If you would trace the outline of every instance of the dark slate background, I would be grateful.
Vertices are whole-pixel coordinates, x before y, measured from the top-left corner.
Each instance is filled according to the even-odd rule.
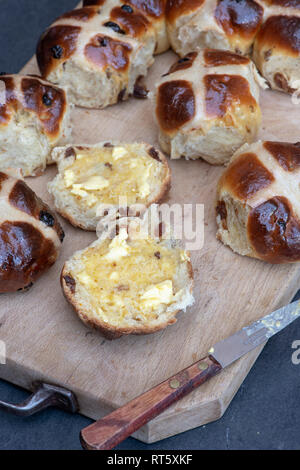
[[[130,438],[118,447],[122,449],[286,449],[300,449],[300,365],[293,365],[291,359],[293,351],[291,347],[293,341],[300,340],[300,320],[275,337],[270,340],[223,417],[219,421],[148,446]],[[71,0],[0,0],[0,72],[17,73],[34,53],[37,40],[45,28],[62,12],[72,9],[77,2]],[[0,411],[0,449],[80,449],[79,434],[80,430],[92,421],[78,415],[74,416],[55,409],[48,410],[37,416],[25,419],[15,417]],[[0,380],[0,399],[15,402],[22,401],[28,393]]]

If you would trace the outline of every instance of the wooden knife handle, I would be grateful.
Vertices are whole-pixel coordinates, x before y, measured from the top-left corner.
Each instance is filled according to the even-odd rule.
[[[80,436],[82,446],[86,449],[91,450],[109,450],[115,447],[149,421],[164,411],[164,410],[221,371],[222,367],[213,357],[208,356],[182,371],[131,401],[127,404],[82,430]]]

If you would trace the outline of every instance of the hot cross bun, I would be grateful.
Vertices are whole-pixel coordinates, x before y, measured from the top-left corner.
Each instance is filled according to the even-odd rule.
[[[266,261],[272,263],[287,263],[300,262],[300,144],[267,141],[243,146],[233,157],[230,164],[219,181],[217,201],[217,223],[218,227],[217,238],[230,247],[237,253]]]
[[[212,164],[222,164],[227,162],[235,151],[243,144],[254,140],[261,121],[261,113],[259,103],[259,84],[264,85],[249,58],[226,51],[206,49],[196,53],[190,53],[172,66],[168,73],[160,81],[157,86],[156,97],[156,117],[159,127],[159,138],[162,149],[174,159],[182,157],[189,159],[196,159],[201,157]]]
[[[300,90],[299,77],[300,44],[300,0],[129,0],[125,2],[118,0],[83,0],[83,8],[67,13],[58,19],[42,36],[37,49],[37,57],[42,75],[55,83],[68,87],[72,102],[89,107],[103,107],[124,99],[134,92],[136,83],[140,76],[145,76],[148,68],[153,62],[153,55],[167,50],[170,44],[176,53],[183,57],[188,53],[206,48],[226,50],[244,55],[252,55],[253,59],[262,75],[266,78],[272,88],[290,93]]]
[[[134,334],[141,335],[153,333],[175,323],[177,313],[193,304],[193,271],[189,253],[182,249],[180,241],[171,238],[167,224],[157,221],[150,210],[142,218],[121,218],[109,236],[101,237],[86,249],[76,252],[64,265],[61,277],[62,288],[65,296],[83,322],[96,329],[108,339],[116,339],[124,335]]]
[[[48,161],[49,164],[51,157],[51,150],[59,143],[64,143],[69,138],[71,131],[69,119],[69,109],[65,91],[35,76],[11,75],[1,75],[0,82],[2,99],[0,101],[0,171],[10,167],[22,169],[23,176],[35,175],[44,170]]]
[[[165,12],[166,0],[129,0],[122,3],[124,11],[130,12],[130,7],[133,7],[144,15],[152,25],[154,28],[156,36],[156,41],[155,54],[161,53],[169,49],[170,46],[167,31],[165,19]],[[83,6],[88,6],[95,5],[102,6],[106,0],[83,0]]]
[[[37,47],[37,59],[42,76],[57,84],[67,88],[71,102],[77,105],[93,108],[101,108],[126,99],[134,93],[135,85],[141,76],[145,76],[148,68],[153,62],[153,56],[156,45],[156,37],[154,28],[146,16],[133,6],[129,6],[118,0],[108,0],[97,6],[88,6],[74,10],[61,16],[41,37]]]
[[[58,147],[53,151],[53,158],[58,164],[58,173],[54,180],[48,184],[48,191],[53,195],[56,210],[74,225],[86,230],[96,230],[100,220],[110,212],[116,217],[119,210],[135,212],[141,213],[152,204],[161,202],[171,187],[171,173],[165,156],[150,145],[141,143],[104,142],[93,145]]]
[[[300,0],[264,0],[265,10],[265,20],[255,40],[253,54],[253,58],[259,70],[269,83],[272,88],[289,93],[292,93],[300,89]]]
[[[169,36],[172,48],[180,55],[182,56],[191,51],[207,47],[221,49],[230,50],[234,52],[245,54],[249,53],[255,37],[261,25],[263,18],[264,9],[257,1],[249,0],[168,0],[166,8],[166,17]]]
[[[55,215],[50,209],[25,183],[21,178],[20,170],[11,169],[0,172],[0,190],[1,194],[0,203],[1,207],[0,238],[0,256],[1,260],[0,277],[0,293],[22,290],[32,285],[57,259],[64,236],[63,231]]]
[[[221,49],[225,49],[244,54],[251,54],[253,48],[253,59],[259,70],[269,83],[272,88],[290,93],[300,89],[299,77],[300,59],[300,0],[295,0],[167,0],[166,11],[167,27],[172,48],[180,55],[206,47]]]

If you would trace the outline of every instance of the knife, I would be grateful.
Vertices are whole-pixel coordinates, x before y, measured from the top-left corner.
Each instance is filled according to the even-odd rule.
[[[131,401],[127,404],[82,430],[80,435],[81,443],[84,449],[93,450],[110,450],[177,401],[182,398],[246,354],[268,340],[295,320],[300,317],[300,301],[296,301],[266,316],[216,344],[210,349],[207,356]]]

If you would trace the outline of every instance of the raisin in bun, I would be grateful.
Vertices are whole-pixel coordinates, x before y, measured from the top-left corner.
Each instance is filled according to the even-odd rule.
[[[77,105],[92,108],[102,108],[126,99],[134,93],[134,88],[140,77],[145,76],[148,68],[153,62],[153,55],[156,44],[156,40],[154,28],[145,16],[135,7],[131,7],[131,14],[123,8],[123,3],[117,0],[107,0],[100,6],[89,6],[74,10],[63,15],[55,21],[41,37],[37,47],[37,60],[42,76],[67,89],[71,102]]]
[[[261,122],[261,113],[259,103],[259,91],[260,85],[266,87],[265,83],[257,73],[254,64],[246,57],[227,51],[207,49],[201,51],[188,54],[171,67],[170,71],[158,83],[156,89],[156,118],[159,128],[159,139],[162,149],[174,159],[182,157],[189,159],[202,158],[212,164],[223,164],[228,162],[234,151],[247,142],[252,142],[255,138]]]
[[[168,50],[170,45],[168,37],[165,19],[165,10],[166,0],[130,0],[121,2],[123,10],[130,14],[133,14],[133,9],[135,9],[144,15],[154,28],[155,32],[156,40],[155,54],[158,54]],[[95,5],[102,6],[106,0],[83,0],[83,6],[88,6]]]
[[[62,287],[67,300],[71,303],[79,317],[83,322],[97,329],[107,338],[114,339],[123,335],[134,334],[150,334],[176,322],[177,311],[184,310],[193,303],[193,275],[189,254],[180,248],[177,242],[162,234],[159,223],[153,232],[143,234],[142,219],[122,219],[118,222],[117,231],[109,238],[101,238],[85,249],[77,252],[65,263],[62,273]]]
[[[265,10],[265,20],[255,40],[253,54],[253,58],[259,70],[273,89],[290,93],[300,90],[300,2],[291,0],[275,0],[277,1],[264,0]]]
[[[127,143],[107,142],[94,145],[59,147],[53,151],[53,159],[58,163],[58,174],[48,186],[49,192],[53,195],[56,210],[74,225],[87,230],[95,230],[101,216],[107,216],[109,212],[117,214],[120,206],[129,211],[132,206],[136,206],[136,210],[142,211],[152,204],[160,202],[169,190],[170,186],[170,170],[165,156],[150,145],[141,143]]]
[[[0,105],[0,170],[8,168],[21,168],[24,176],[33,176],[42,172],[50,161],[51,151],[56,145],[65,143],[69,138],[71,133],[69,108],[65,91],[35,76],[11,75],[1,75],[0,80],[1,90],[5,99]]]
[[[260,71],[272,88],[290,93],[299,90],[299,62],[300,6],[298,0],[132,0],[125,3],[120,0],[83,0],[83,7],[64,14],[42,35],[37,48],[37,58],[42,75],[55,83],[68,88],[71,100],[75,104],[90,107],[101,108],[125,99],[136,92],[137,97],[146,97],[146,91],[140,91],[139,78],[146,75],[148,67],[153,63],[153,55],[167,50],[169,45],[182,57],[191,52],[206,48],[224,50],[248,56],[252,54],[253,59]]]
[[[0,189],[1,193],[0,204],[1,208],[0,241],[0,255],[1,259],[0,278],[0,292],[12,292],[30,287],[56,260],[64,237],[64,233],[55,215],[45,203],[30,189],[22,179],[19,170],[11,169],[0,172]]]
[[[217,201],[217,223],[218,227],[217,238],[230,247],[237,253],[266,261],[272,263],[291,263],[300,261],[300,143],[295,144],[279,142],[258,142],[251,145],[246,145],[236,152],[227,168],[219,181]]]

